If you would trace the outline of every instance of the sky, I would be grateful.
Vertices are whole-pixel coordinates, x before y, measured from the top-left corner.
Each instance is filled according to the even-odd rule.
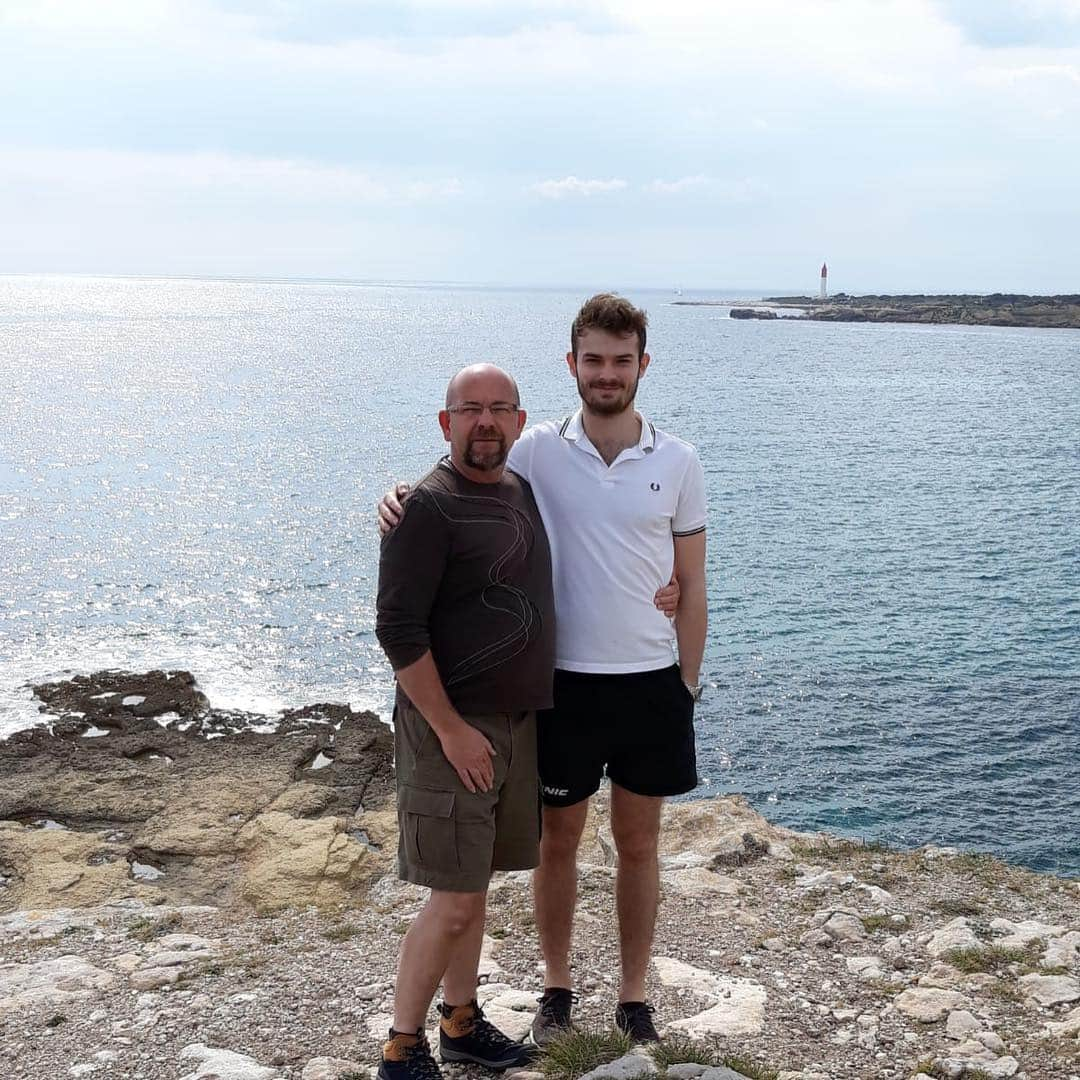
[[[939,291],[1080,293],[1080,0],[742,0],[371,0],[0,0],[0,272],[337,278],[526,285],[816,291],[821,261],[828,260],[833,292]]]

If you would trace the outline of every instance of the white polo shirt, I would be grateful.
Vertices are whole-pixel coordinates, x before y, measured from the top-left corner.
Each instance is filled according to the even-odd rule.
[[[511,449],[507,465],[530,482],[548,534],[552,554],[556,616],[556,668],[591,673],[628,673],[668,668],[676,659],[673,623],[653,605],[654,593],[671,579],[674,560],[673,538],[704,531],[706,520],[703,471],[693,446],[656,428],[641,416],[641,438],[608,466],[587,437],[580,412],[561,422],[544,422],[525,431]]]

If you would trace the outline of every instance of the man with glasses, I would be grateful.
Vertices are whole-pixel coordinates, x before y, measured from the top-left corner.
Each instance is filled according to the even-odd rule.
[[[548,539],[528,483],[503,466],[526,421],[513,379],[491,364],[462,369],[450,382],[439,421],[451,451],[409,494],[399,526],[382,540],[375,632],[398,678],[394,717],[400,877],[431,889],[429,901],[407,930],[400,952],[392,1028],[378,1070],[379,1080],[437,1080],[440,1074],[424,1035],[425,1017],[441,980],[445,994],[439,1012],[442,1061],[474,1063],[500,1070],[529,1063],[533,1052],[490,1025],[476,1001],[477,974],[485,919],[486,894],[492,870],[532,869],[538,863],[540,815],[536,757],[536,711],[551,706],[555,627]]]
[[[545,967],[545,988],[530,1034],[540,1046],[570,1027],[573,1000],[570,949],[577,884],[576,856],[591,799],[606,774],[611,782],[611,825],[618,858],[615,894],[622,970],[614,1023],[639,1043],[658,1040],[645,990],[659,897],[658,840],[663,798],[691,791],[697,784],[693,720],[706,634],[704,474],[693,446],[652,426],[634,407],[639,382],[649,366],[645,313],[620,296],[601,294],[586,301],[573,322],[567,364],[581,399],[580,411],[561,422],[544,422],[526,431],[509,456],[508,465],[531,484],[551,542],[557,624],[554,706],[538,718],[539,763],[544,805],[540,866],[533,878],[536,920]],[[662,614],[666,602],[653,591],[673,577],[678,584],[674,631]],[[393,527],[399,504],[389,493],[380,506],[382,528]]]

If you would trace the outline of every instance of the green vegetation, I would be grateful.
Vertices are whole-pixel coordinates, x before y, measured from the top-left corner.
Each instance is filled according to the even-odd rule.
[[[749,1060],[736,1056],[728,1056],[723,1059],[722,1064],[736,1072],[752,1080],[777,1080],[779,1072],[759,1065]]]
[[[343,942],[351,939],[361,933],[361,930],[353,924],[346,923],[342,923],[328,928],[323,931],[322,936],[326,939],[333,942]]]
[[[1011,964],[1029,962],[1033,954],[1031,947],[1023,949],[989,945],[984,947],[972,948],[957,948],[946,951],[941,958],[944,962],[966,974],[981,973],[999,973]]]
[[[140,916],[127,923],[126,930],[128,936],[145,943],[180,929],[183,923],[182,917],[176,911],[160,918],[152,918],[145,916]]]
[[[949,897],[931,901],[931,908],[943,914],[955,917],[962,916],[975,916],[981,914],[984,909],[984,902],[973,898],[959,897]]]
[[[912,1076],[916,1076],[920,1073],[938,1080],[950,1080],[951,1074],[947,1072],[931,1058],[927,1058],[918,1063]],[[964,1080],[992,1080],[991,1075],[984,1070],[976,1068],[966,1068],[963,1074]]]
[[[671,1065],[681,1063],[695,1063],[710,1067],[721,1064],[722,1057],[715,1044],[700,1044],[684,1036],[671,1035],[650,1047],[650,1053],[662,1073]]]
[[[574,1080],[585,1073],[625,1055],[633,1048],[633,1042],[627,1034],[614,1030],[595,1030],[583,1029],[569,1032],[557,1038],[547,1045],[539,1066],[548,1080]]]

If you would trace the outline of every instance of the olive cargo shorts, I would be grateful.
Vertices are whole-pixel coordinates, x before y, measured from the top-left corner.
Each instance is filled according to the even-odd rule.
[[[398,864],[401,879],[442,891],[479,892],[486,890],[493,870],[533,869],[539,862],[540,803],[537,763],[535,712],[465,716],[467,722],[486,736],[496,751],[492,791],[469,793],[443,753],[438,737],[415,707],[399,702],[394,711],[395,755],[399,833]]]

